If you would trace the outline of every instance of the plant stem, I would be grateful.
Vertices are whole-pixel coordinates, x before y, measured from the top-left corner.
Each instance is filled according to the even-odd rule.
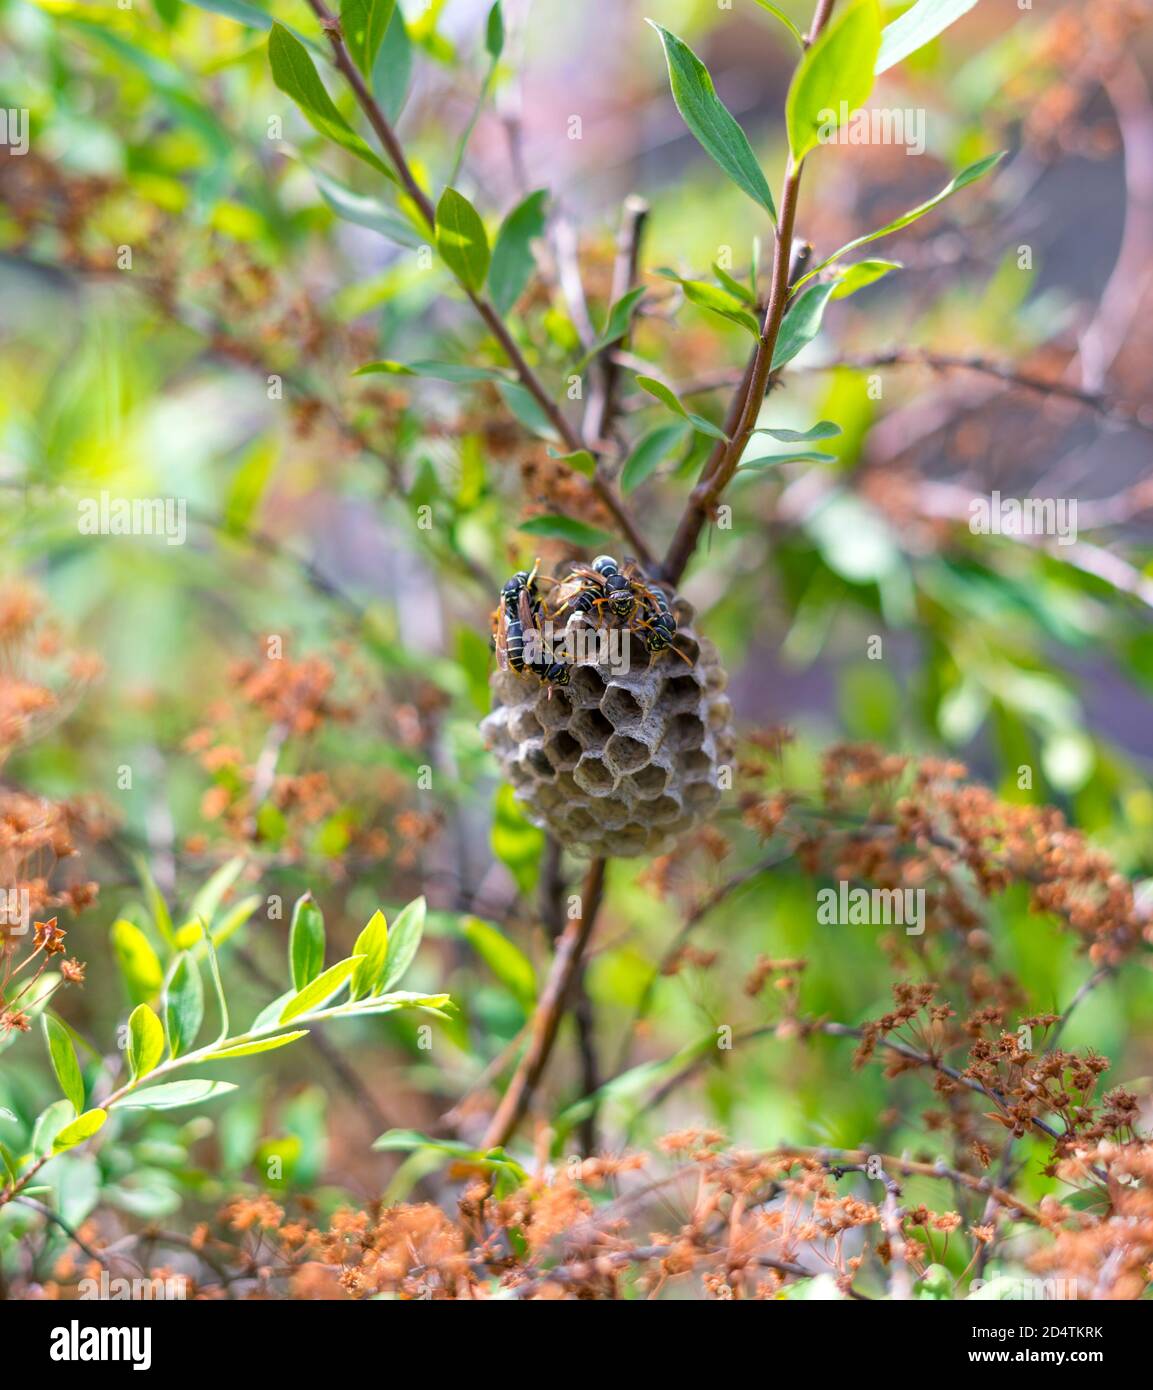
[[[418,183],[390,121],[367,86],[342,37],[339,21],[322,0],[307,0],[329,38],[336,66],[347,82],[365,116],[380,141],[406,194],[415,206],[431,234],[435,232],[436,214],[432,201]],[[462,284],[463,291],[499,345],[524,388],[532,395],[570,454],[587,448],[578,429],[568,420],[525,357],[506,324],[487,297]],[[591,480],[592,487],[642,564],[650,567],[654,560],[648,545],[611,482],[600,474],[599,465]]]
[[[569,995],[594,927],[604,890],[606,859],[592,860],[582,887],[580,916],[568,922],[558,941],[550,972],[533,1017],[532,1032],[527,1049],[491,1121],[482,1144],[485,1149],[506,1145],[526,1112],[550,1058]]]
[[[703,529],[734,474],[755,427],[772,369],[772,362],[789,295],[793,238],[803,163],[795,163],[790,154],[781,197],[779,221],[775,238],[770,290],[759,341],[749,369],[728,415],[725,432],[731,440],[713,451],[700,483],[694,488],[664,560],[661,574],[670,584],[677,585],[696,548]],[[818,0],[806,48],[818,37],[829,20],[835,0]],[[728,427],[735,414],[735,427]]]

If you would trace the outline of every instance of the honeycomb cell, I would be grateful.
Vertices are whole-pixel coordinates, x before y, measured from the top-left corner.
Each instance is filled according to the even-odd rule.
[[[601,711],[614,729],[637,722],[642,718],[644,711],[641,702],[633,692],[620,684],[613,684],[607,690],[601,703]]]
[[[682,713],[674,714],[669,722],[666,737],[670,746],[683,750],[691,750],[700,748],[704,741],[705,733],[705,725],[697,713]]]
[[[640,799],[647,799],[658,796],[667,786],[670,774],[670,770],[656,763],[652,763],[632,774],[628,779],[629,784]]]
[[[573,704],[578,707],[596,706],[601,701],[605,690],[605,681],[598,669],[594,666],[581,666],[573,671],[568,689],[568,695]]]
[[[544,745],[544,753],[550,766],[558,772],[574,768],[579,760],[583,750],[580,743],[569,730],[562,728],[553,733]]]
[[[571,719],[573,712],[573,704],[567,692],[559,687],[540,685],[540,694],[534,706],[534,711],[537,719],[547,730],[566,726]]]
[[[610,738],[605,748],[605,760],[619,773],[629,772],[643,767],[649,762],[651,755],[649,746],[640,739],[627,734],[617,733]]]
[[[571,731],[586,749],[601,748],[614,731],[614,724],[596,707],[578,710],[574,716],[570,727]]]
[[[680,712],[694,710],[701,699],[701,688],[698,682],[691,674],[686,673],[674,677],[667,681],[662,694],[662,701],[666,703],[670,709]]]
[[[582,790],[596,797],[606,796],[613,790],[617,780],[612,770],[601,756],[589,753],[584,755],[573,772],[574,780]]]
[[[508,733],[514,741],[522,741],[539,737],[544,733],[543,729],[533,710],[526,706],[520,706],[511,713],[508,723]]]

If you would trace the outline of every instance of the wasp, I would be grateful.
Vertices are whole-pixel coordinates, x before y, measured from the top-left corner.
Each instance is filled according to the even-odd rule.
[[[494,635],[493,642],[501,670],[511,668],[519,674],[533,674],[544,684],[567,685],[572,675],[566,663],[542,655],[537,661],[526,661],[526,646],[530,633],[540,629],[542,610],[537,588],[537,565],[530,571],[518,571],[502,587],[499,606],[493,616]]]
[[[500,668],[504,670],[510,667],[520,675],[525,671],[524,651],[526,627],[533,627],[533,601],[535,597],[535,566],[533,572],[518,571],[502,587],[498,608],[493,615],[493,642]]]
[[[677,630],[677,622],[671,611],[664,593],[658,585],[646,586],[645,611],[645,621],[640,624],[647,648],[652,653],[671,648],[676,650],[672,640]]]
[[[592,563],[592,570],[600,577],[605,602],[614,617],[627,623],[636,612],[644,587],[638,580],[635,563],[626,560],[623,572],[611,555],[599,555]]]

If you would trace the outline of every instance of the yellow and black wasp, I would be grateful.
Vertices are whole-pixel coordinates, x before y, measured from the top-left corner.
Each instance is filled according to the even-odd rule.
[[[534,565],[532,572],[518,571],[503,585],[499,606],[493,616],[493,640],[499,665],[502,670],[511,668],[519,674],[533,674],[543,683],[551,685],[567,685],[572,675],[568,665],[544,653],[541,632],[542,609],[536,586],[538,567]],[[527,649],[531,639],[542,653],[534,660],[529,660]]]

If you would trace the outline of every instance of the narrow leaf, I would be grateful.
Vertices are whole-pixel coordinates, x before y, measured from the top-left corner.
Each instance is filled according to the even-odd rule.
[[[502,55],[505,39],[505,33],[501,0],[494,0],[489,12],[486,23],[485,44],[486,51],[495,64]]]
[[[357,938],[353,953],[364,957],[354,972],[351,989],[351,999],[356,1000],[374,994],[383,989],[386,972],[389,934],[385,915],[377,909]]]
[[[133,1012],[129,1020],[127,1051],[131,1076],[134,1081],[138,1081],[154,1070],[159,1064],[163,1055],[165,1038],[163,1026],[153,1009],[148,1004],[141,1004]]]
[[[829,421],[821,421],[806,431],[796,431],[791,429],[762,427],[753,431],[754,434],[765,434],[778,441],[787,443],[808,442],[839,436],[842,432],[841,426]]]
[[[498,233],[493,250],[488,276],[488,288],[495,307],[502,316],[509,313],[529,283],[536,269],[531,243],[543,236],[546,223],[547,190],[539,190],[530,194],[507,215]]]
[[[1005,155],[1003,151],[974,163],[959,173],[933,197],[877,230],[857,238],[844,245],[816,267],[793,287],[794,291],[822,270],[849,252],[901,229],[922,217],[955,193],[975,182],[993,169]]]
[[[308,892],[295,903],[291,925],[289,948],[291,977],[296,990],[302,990],[323,971],[325,951],[325,929],[323,915]]]
[[[705,418],[687,411],[672,389],[657,379],[643,374],[637,374],[636,383],[645,391],[692,425],[695,430],[711,437],[723,440],[728,439],[721,429]]]
[[[648,23],[657,31],[663,43],[674,101],[686,125],[702,147],[730,179],[776,220],[776,211],[768,185],[744,132],[716,94],[712,79],[706,67],[683,41],[650,19]]]
[[[472,383],[486,381],[508,381],[507,374],[497,369],[434,361],[418,361],[407,364],[389,360],[380,360],[363,365],[353,372],[354,376],[383,374],[424,377],[458,383]]]
[[[308,1029],[294,1031],[271,1038],[221,1048],[206,1055],[203,1060],[207,1061],[224,1060],[257,1054],[278,1049],[308,1035]]]
[[[436,211],[436,242],[439,253],[452,272],[467,289],[478,293],[483,288],[489,267],[490,251],[484,226],[477,212],[466,198],[454,189],[446,188],[439,201]]]
[[[204,995],[202,978],[195,962],[187,953],[178,957],[171,973],[165,996],[165,1018],[170,1054],[174,1059],[192,1048],[203,1022],[204,1012]]]
[[[211,1099],[235,1090],[235,1084],[201,1079],[189,1079],[176,1082],[166,1083],[131,1091],[116,1101],[113,1108],[117,1110],[170,1109]]]
[[[98,1108],[87,1111],[58,1131],[52,1143],[52,1153],[61,1153],[89,1139],[101,1129],[107,1118],[107,1111]]]
[[[840,271],[832,296],[834,300],[848,297],[887,276],[895,270],[903,268],[902,263],[880,259],[866,259],[849,266]]]
[[[340,113],[326,90],[304,45],[282,25],[273,23],[269,40],[269,57],[274,83],[298,105],[305,117],[316,130],[390,179],[395,177],[392,171],[352,128]]]
[[[803,50],[804,46],[804,38],[796,24],[778,7],[767,0],[757,0],[758,4],[777,19],[787,28],[794,39]]]
[[[875,74],[880,75],[934,39],[975,6],[978,0],[918,0],[913,6],[884,28],[879,52],[875,66]]]
[[[163,986],[163,969],[155,951],[145,934],[134,924],[125,919],[119,919],[113,925],[111,932],[114,953],[131,1002],[134,1005],[155,997]]]
[[[280,1023],[286,1023],[297,1017],[319,1009],[331,1001],[344,986],[363,957],[353,956],[339,962],[324,972],[290,999],[280,1015]]]
[[[498,389],[506,405],[515,418],[532,433],[543,439],[555,442],[558,437],[556,431],[540,403],[532,393],[517,383],[503,380],[498,383]]]
[[[786,102],[786,123],[793,162],[798,165],[812,149],[838,127],[843,109],[851,112],[864,104],[871,92],[881,33],[880,9],[876,0],[855,0],[805,53],[792,79]]]
[[[66,1026],[51,1014],[45,1013],[41,1018],[53,1068],[64,1097],[71,1102],[77,1113],[83,1110],[85,1094],[84,1083],[72,1038]]]
[[[342,32],[349,52],[365,77],[371,78],[376,58],[396,5],[396,0],[342,0],[340,15]]]
[[[796,297],[786,313],[779,332],[772,362],[772,371],[780,370],[817,336],[829,298],[836,287],[836,280],[811,285]]]
[[[381,992],[395,988],[406,973],[415,956],[422,938],[425,924],[427,905],[422,895],[405,906],[391,927],[388,948],[387,968]]]
[[[545,514],[533,517],[519,523],[518,529],[528,534],[545,538],[563,540],[580,547],[601,549],[610,541],[610,535],[603,530],[578,520],[558,515]]]
[[[626,493],[632,492],[653,473],[663,459],[686,435],[685,427],[676,423],[653,429],[643,436],[625,462],[620,477],[621,488]]]

